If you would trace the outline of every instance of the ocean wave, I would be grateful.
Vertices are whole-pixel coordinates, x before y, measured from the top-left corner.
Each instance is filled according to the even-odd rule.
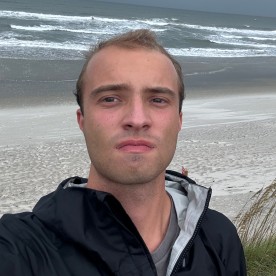
[[[113,22],[113,23],[117,22],[121,23],[123,22],[127,22],[130,20],[124,19],[113,18],[101,17],[95,16],[91,16],[90,20],[91,19],[96,21],[106,22],[109,23]]]
[[[189,73],[185,74],[185,76],[202,75],[211,75],[219,73],[224,72],[231,68],[232,67],[225,67],[225,68],[217,70],[203,72],[199,72]]]
[[[172,55],[177,56],[181,56],[202,57],[210,57],[215,58],[213,57],[224,58],[250,57],[259,56],[271,56],[271,54],[266,51],[262,50],[253,50],[245,49],[240,50],[234,49],[236,50],[215,49],[193,48],[189,49],[181,48],[167,48],[167,49]],[[273,55],[276,56],[276,53]]]
[[[87,29],[89,28],[83,29],[72,29],[60,26],[45,25],[31,26],[11,25],[10,25],[12,29],[18,30],[29,31],[41,32],[54,31],[60,31],[76,33],[95,34],[113,34],[115,33],[111,31],[106,28],[102,29],[104,30],[94,29]]]
[[[274,37],[276,34],[276,30],[268,30],[270,31],[259,30],[253,29],[255,30],[245,29],[230,28],[224,27],[216,27],[197,25],[181,23],[174,23],[172,24],[179,25],[180,25],[186,28],[191,29],[203,30],[215,32],[229,33],[236,34],[236,33],[246,35],[246,36],[255,34],[256,35],[266,36],[270,37]]]
[[[187,45],[191,45],[191,47],[199,47],[206,48],[211,47],[216,45],[214,44],[220,44],[214,40],[213,40],[210,38],[188,38],[186,39],[185,40],[185,41]]]
[[[247,41],[239,40],[231,39],[233,40],[225,40],[218,37],[212,36],[214,37],[209,40],[217,44],[223,44],[228,46],[232,45],[233,46],[241,46],[245,48],[258,48],[267,49],[271,48],[272,49],[276,49],[276,45],[264,44],[256,43]]]
[[[0,43],[0,47],[4,47],[23,48],[39,48],[52,49],[69,50],[80,51],[84,51],[88,50],[89,46],[81,45],[83,44],[73,43],[69,41],[64,43],[50,42],[43,40],[37,40],[33,41],[29,40],[19,40],[15,38],[10,38],[12,39],[1,40]]]
[[[276,30],[265,30],[249,29],[249,26],[245,26],[245,29],[221,27],[197,25],[195,24],[179,23],[176,18],[159,18],[143,19],[135,18],[127,19],[96,16],[74,16],[55,14],[48,14],[18,11],[11,11],[5,10],[0,12],[0,18],[6,18],[26,20],[31,20],[35,19],[40,21],[70,23],[68,24],[77,23],[95,24],[97,26],[104,24],[110,26],[110,22],[115,26],[130,26],[135,29],[142,28],[153,28],[158,31],[168,31],[170,28],[159,30],[160,27],[175,26],[183,27],[184,29],[189,30],[189,29],[206,31],[220,34],[225,36],[227,34],[230,36],[239,36],[244,37],[248,36],[255,37],[255,40],[265,37],[267,39],[275,40]],[[76,29],[63,27],[51,27],[46,25],[38,27],[34,26],[24,26],[12,25],[12,28],[17,29],[33,31],[46,31],[59,30],[73,32],[94,33],[89,30],[89,28]]]
[[[158,18],[156,21],[150,20],[144,20],[128,19],[123,19],[107,17],[92,16],[71,16],[55,14],[34,13],[30,12],[16,11],[0,11],[0,18],[6,18],[26,20],[34,19],[44,21],[64,22],[75,23],[97,23],[97,22],[109,24],[110,23],[119,23],[117,24],[139,22],[144,23],[150,25],[154,23],[155,21],[156,25],[161,25],[161,22],[158,23]]]
[[[231,39],[229,40],[234,39],[243,39],[244,37],[245,36],[237,35],[231,34],[233,35],[227,34],[220,34],[220,37],[227,39]]]
[[[77,41],[74,42],[68,41],[61,43],[55,42],[51,42],[44,40],[21,40],[11,36],[7,39],[4,39],[1,35],[0,40],[0,48],[3,50],[13,51],[21,53],[21,49],[33,49],[33,51],[37,51],[34,49],[54,50],[58,50],[64,52],[64,56],[66,59],[66,53],[73,52],[83,52],[89,49],[90,45],[78,43]],[[208,48],[200,48],[192,47],[190,48],[166,48],[170,53],[175,56],[182,56],[205,57],[242,57],[265,56],[276,56],[276,51],[271,50],[267,49],[230,49]],[[96,43],[97,38],[94,42]]]
[[[92,20],[92,16],[74,16],[58,15],[50,14],[38,13],[34,13],[19,11],[13,11],[3,10],[5,11],[0,11],[0,18],[10,18],[28,20],[32,19],[36,19],[50,21],[60,21],[79,22],[90,21]]]
[[[161,26],[165,26],[169,25],[169,21],[168,23],[167,20],[166,20],[155,18],[152,19],[136,20],[135,21],[147,24],[148,25]]]
[[[17,11],[0,11],[0,18],[6,18],[26,20],[32,20],[34,19],[42,21],[62,22],[75,23],[90,23],[97,24],[101,23],[107,25],[111,23],[118,25],[137,25],[137,28],[146,28],[152,26],[160,27],[165,26],[170,23],[165,20],[160,18],[144,19],[133,18],[131,19],[124,19],[107,17],[93,16],[94,15],[88,16],[72,16],[53,14],[33,13],[29,12]],[[36,30],[31,27],[25,27],[29,30]]]
[[[276,37],[256,37],[248,36],[249,39],[260,41],[268,41],[266,42],[272,41],[276,41]]]
[[[115,18],[100,14],[96,16],[48,14],[29,12],[4,10],[0,12],[0,56],[11,54],[11,58],[15,52],[17,57],[37,57],[46,53],[63,58],[79,55],[75,51],[83,52],[91,45],[98,41],[119,33],[143,28],[152,30],[157,33],[157,37],[166,45],[172,54],[178,56],[213,57],[241,57],[264,56],[276,56],[276,31],[273,25],[271,31],[259,28],[254,29],[252,26],[242,24],[239,28],[233,28],[226,25],[225,27],[195,24],[188,24],[186,16],[181,19],[174,18],[160,17],[147,18],[143,16],[139,17],[123,18]]]

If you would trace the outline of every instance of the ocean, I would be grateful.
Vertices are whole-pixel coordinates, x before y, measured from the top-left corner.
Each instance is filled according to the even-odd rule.
[[[150,29],[156,32],[158,38],[171,54],[182,57],[219,58],[261,57],[276,57],[276,18],[270,18],[251,16],[232,15],[148,7],[83,0],[75,1],[71,0],[63,1],[47,1],[43,2],[35,0],[17,1],[1,1],[0,3],[0,58],[45,60],[77,60],[83,58],[83,53],[92,45],[100,40],[125,31],[146,28]]]

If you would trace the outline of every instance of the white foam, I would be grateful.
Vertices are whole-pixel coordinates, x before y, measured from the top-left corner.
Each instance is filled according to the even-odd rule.
[[[216,70],[204,72],[196,72],[192,73],[188,74],[190,73],[185,74],[185,76],[200,75],[210,75],[226,71],[228,68],[228,67],[218,70]]]
[[[61,43],[53,42],[48,42],[44,40],[38,40],[34,41],[26,40],[20,40],[13,38],[9,39],[3,40],[0,42],[0,46],[5,47],[12,47],[16,48],[20,47],[31,48],[44,48],[53,49],[70,50],[81,51],[85,51],[90,47],[80,44],[78,44],[70,42]]]
[[[249,39],[251,39],[259,41],[276,41],[276,37],[260,37],[248,36]]]
[[[95,29],[72,29],[60,26],[47,25],[31,26],[11,25],[12,30],[13,29],[27,31],[43,32],[50,31],[62,31],[76,33],[95,34],[113,34],[113,32],[111,32],[106,28],[101,29],[103,30]]]
[[[155,19],[147,20],[138,20],[136,21],[144,23],[148,25],[161,26],[167,26],[169,23],[165,20],[160,19],[156,18],[153,18]]]
[[[229,33],[240,34],[248,36],[250,34],[266,36],[270,37],[274,37],[276,34],[276,30],[268,30],[270,31],[259,30],[239,29],[235,28],[219,27],[215,27],[198,25],[179,23],[173,23],[176,25],[180,25],[187,28],[192,29],[197,29],[210,31],[214,32]]]
[[[0,11],[0,17],[5,18],[23,19],[27,20],[31,19],[35,19],[51,21],[61,21],[78,22],[91,21],[93,17],[89,16],[70,16],[49,14],[37,13],[32,13],[20,11],[13,11],[3,10],[5,11]]]
[[[244,57],[265,56],[271,56],[271,53],[267,51],[263,50],[249,49],[243,49],[239,50],[235,49],[231,50],[225,49],[216,49],[218,48],[213,49],[209,48],[210,49],[202,48],[188,48],[190,49],[184,48],[167,48],[167,49],[172,55],[177,56],[188,56],[195,57],[199,56],[204,57],[223,57],[227,58],[236,57]]]

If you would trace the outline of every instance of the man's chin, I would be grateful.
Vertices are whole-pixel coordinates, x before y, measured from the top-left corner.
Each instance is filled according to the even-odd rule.
[[[121,184],[128,185],[140,185],[144,184],[149,183],[155,180],[161,173],[156,172],[148,166],[147,165],[145,166],[128,166],[119,172],[117,171],[116,175],[117,181],[118,179]]]
[[[131,170],[137,170],[146,171],[152,164],[156,164],[156,163],[158,159],[156,155],[151,152],[148,152],[144,153],[129,153],[121,155],[117,160],[118,164],[127,169],[128,168]]]

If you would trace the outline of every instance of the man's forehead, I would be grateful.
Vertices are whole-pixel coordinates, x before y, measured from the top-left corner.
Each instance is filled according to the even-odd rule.
[[[136,55],[134,54],[144,55],[148,57],[157,57],[160,59],[165,59],[170,63],[172,64],[171,60],[163,53],[157,50],[158,49],[153,49],[142,47],[143,46],[139,47],[140,46],[129,48],[130,47],[117,46],[111,45],[97,51],[90,59],[88,63],[88,67],[92,68],[90,67],[97,65],[97,64],[105,61],[109,61],[111,62],[117,59],[118,55],[122,55],[122,59],[124,55],[132,54]]]
[[[131,80],[138,81],[142,79],[150,81],[152,86],[161,86],[168,87],[172,90],[178,91],[178,77],[177,72],[171,60],[164,54],[158,51],[145,48],[128,48],[113,46],[108,46],[94,54],[87,66],[86,71],[84,74],[84,81],[83,86],[91,88],[91,86],[96,87],[109,84],[125,83]]]

